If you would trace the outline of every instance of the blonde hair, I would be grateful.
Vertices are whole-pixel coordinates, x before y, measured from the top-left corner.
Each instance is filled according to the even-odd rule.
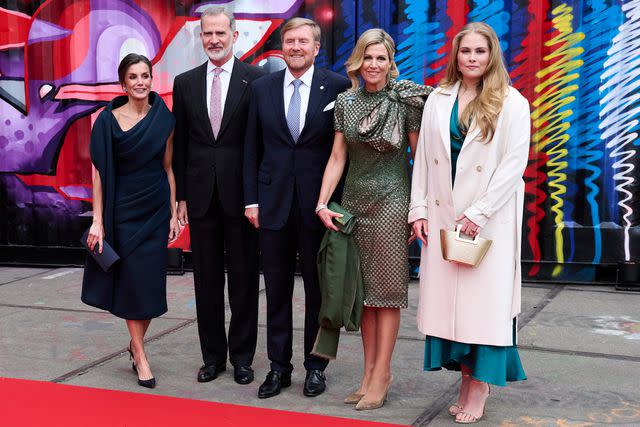
[[[478,87],[479,93],[465,108],[460,117],[460,124],[466,128],[472,119],[481,131],[483,141],[489,141],[494,134],[498,116],[501,111],[510,83],[510,78],[503,59],[498,37],[493,28],[483,22],[471,22],[464,26],[462,30],[455,36],[452,42],[452,49],[446,71],[445,77],[441,83],[442,87],[450,87],[462,80],[462,74],[459,70],[457,59],[461,41],[467,34],[474,33],[482,35],[486,39],[489,50],[489,61]]]
[[[300,17],[296,17],[287,21],[282,27],[280,31],[281,39],[283,43],[285,34],[289,31],[298,28],[302,26],[307,25],[311,28],[313,35],[314,41],[320,43],[321,35],[321,30],[319,25],[314,21],[310,19]]]
[[[361,34],[350,56],[345,63],[347,74],[352,84],[352,89],[357,89],[360,84],[358,76],[364,60],[364,56],[366,48],[372,45],[381,44],[386,48],[389,57],[390,67],[386,77],[387,81],[398,76],[399,74],[394,58],[395,50],[395,45],[394,41],[390,35],[382,29],[375,28],[368,30]]]

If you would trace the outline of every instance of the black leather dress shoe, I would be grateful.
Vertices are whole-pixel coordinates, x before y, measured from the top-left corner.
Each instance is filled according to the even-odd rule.
[[[215,365],[203,365],[199,370],[197,377],[198,382],[207,382],[217,379],[218,375],[226,370],[226,364],[219,365]]]
[[[273,370],[271,370],[267,375],[265,380],[259,388],[258,393],[259,398],[263,399],[275,396],[279,394],[281,390],[281,388],[285,388],[291,386],[291,374]]]
[[[254,379],[254,373],[253,369],[249,366],[234,366],[234,381],[239,384],[243,385],[250,384]]]
[[[313,397],[317,396],[321,394],[325,391],[326,387],[326,378],[323,372],[319,370],[308,370],[306,376],[303,389],[303,394],[308,397]]]

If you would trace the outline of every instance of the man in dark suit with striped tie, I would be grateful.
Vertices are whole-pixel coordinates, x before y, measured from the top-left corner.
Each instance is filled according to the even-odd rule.
[[[233,54],[233,45],[238,36],[233,14],[222,7],[212,7],[202,12],[200,37],[209,61],[176,77],[173,94],[175,125],[173,167],[175,173],[179,220],[190,225],[199,338],[204,364],[196,375],[199,382],[210,382],[226,369],[227,353],[234,368],[234,380],[240,384],[248,384],[255,378],[251,366],[256,348],[258,307],[258,233],[245,218],[242,183],[243,148],[249,101],[251,95],[250,82],[263,75],[262,71],[235,58]],[[228,291],[231,313],[228,340],[225,330],[224,268],[225,248],[228,255]]]
[[[316,267],[316,257],[324,232],[324,227],[315,214],[323,173],[331,151],[333,139],[333,106],[337,95],[350,85],[348,79],[330,71],[313,67],[320,47],[320,27],[313,21],[303,18],[293,18],[281,28],[282,49],[287,66],[285,70],[262,77],[251,84],[252,92],[245,142],[244,165],[244,192],[246,207],[245,215],[259,231],[267,300],[267,349],[272,368],[259,389],[258,397],[267,398],[279,394],[282,387],[291,385],[292,329],[292,297],[297,253],[304,282],[305,296],[304,364],[307,372],[302,394],[310,397],[320,395],[325,389],[324,371],[327,361],[310,354],[318,329],[318,316],[321,300]]]

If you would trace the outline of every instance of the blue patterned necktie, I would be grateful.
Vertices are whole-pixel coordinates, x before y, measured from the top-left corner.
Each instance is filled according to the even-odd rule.
[[[299,88],[303,81],[297,79],[292,82],[294,86],[294,91],[291,97],[287,113],[287,124],[291,135],[294,141],[297,142],[300,132],[300,118],[301,98]]]

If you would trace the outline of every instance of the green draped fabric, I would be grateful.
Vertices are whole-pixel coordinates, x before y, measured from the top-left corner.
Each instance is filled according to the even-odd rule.
[[[363,309],[364,293],[363,282],[358,251],[351,234],[356,224],[356,218],[335,202],[331,202],[327,208],[344,216],[335,219],[334,223],[340,231],[327,230],[321,243],[317,258],[319,284],[322,296],[319,318],[320,327],[313,347],[312,354],[327,359],[336,359],[340,330],[343,326],[347,331],[357,331],[360,327],[360,323]]]
[[[451,162],[452,184],[454,183],[455,179],[455,174],[457,162],[465,137],[461,127],[458,120],[458,100],[455,101],[450,119],[450,129],[451,151]]]
[[[432,336],[426,336],[425,348],[424,371],[430,371],[439,370],[443,367],[449,370],[459,371],[462,363],[472,369],[472,377],[478,380],[499,386],[506,386],[507,382],[526,380],[526,375],[524,371],[516,345],[508,346],[497,346],[462,343]],[[514,344],[516,339],[516,323],[514,318],[513,325],[513,332]]]
[[[398,80],[392,79],[381,92],[386,95],[379,98],[377,103],[366,118],[358,123],[358,137],[361,142],[374,142],[374,148],[381,140],[398,148],[403,140],[402,134],[405,130],[404,122],[406,117],[405,111],[406,107],[418,108],[421,112],[427,96],[433,91],[433,87],[417,84],[408,80]]]

